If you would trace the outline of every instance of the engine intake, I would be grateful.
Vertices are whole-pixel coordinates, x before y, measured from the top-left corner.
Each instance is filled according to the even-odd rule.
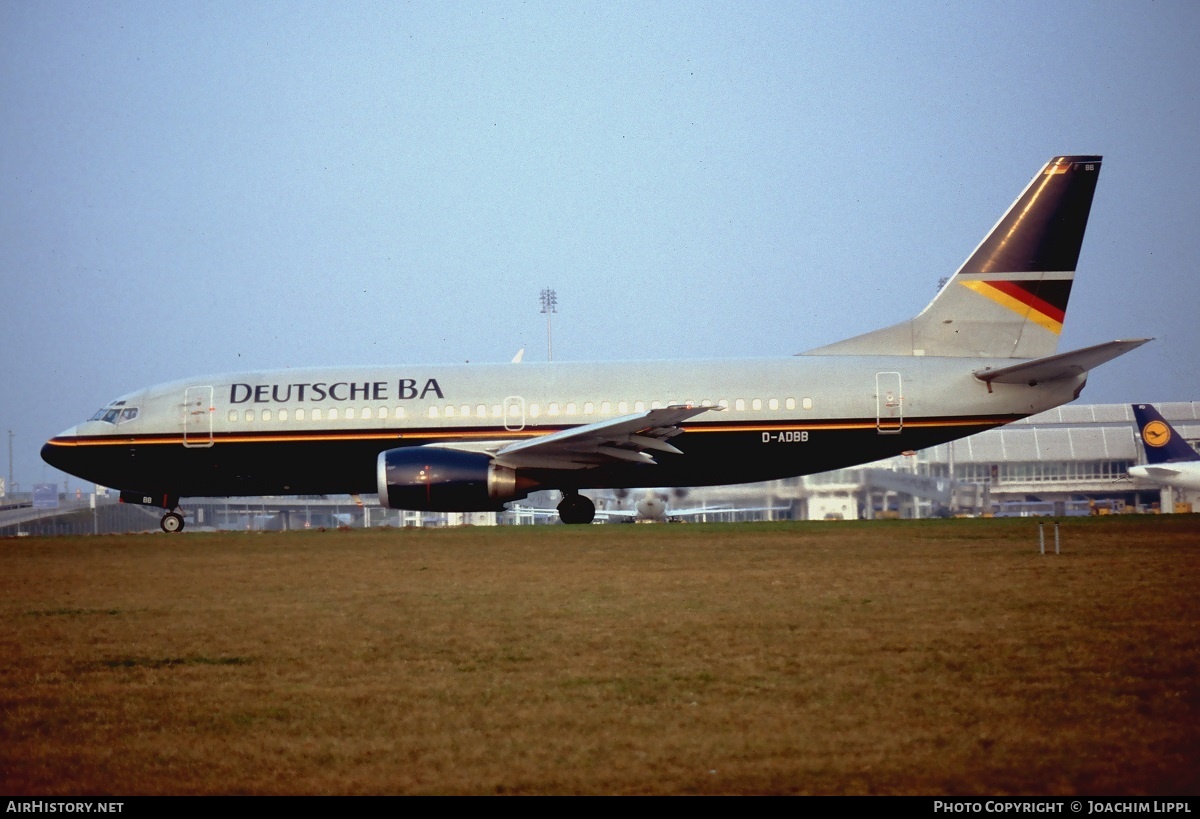
[[[380,505],[389,508],[443,512],[492,511],[501,509],[504,503],[524,498],[533,487],[529,481],[519,481],[515,470],[498,464],[488,454],[425,446],[390,449],[379,454],[377,464],[377,482]]]

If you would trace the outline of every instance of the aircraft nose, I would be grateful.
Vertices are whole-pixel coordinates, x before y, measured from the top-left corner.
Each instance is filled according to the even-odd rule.
[[[40,453],[43,461],[66,472],[68,461],[67,455],[68,447],[64,444],[73,443],[77,435],[77,427],[71,427],[55,436],[43,446]]]

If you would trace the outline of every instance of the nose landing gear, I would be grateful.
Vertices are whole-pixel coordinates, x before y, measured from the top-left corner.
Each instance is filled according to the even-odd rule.
[[[163,531],[169,534],[182,531],[184,527],[184,518],[179,509],[179,497],[173,494],[165,493],[148,494],[130,491],[121,491],[120,496],[120,502],[124,503],[148,506],[155,506],[167,510],[160,521],[160,526]]]

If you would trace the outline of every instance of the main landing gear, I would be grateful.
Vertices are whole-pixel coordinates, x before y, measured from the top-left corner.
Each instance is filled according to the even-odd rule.
[[[562,499],[557,508],[561,521],[565,524],[590,524],[595,516],[595,507],[593,502],[588,498],[573,491],[564,491]]]

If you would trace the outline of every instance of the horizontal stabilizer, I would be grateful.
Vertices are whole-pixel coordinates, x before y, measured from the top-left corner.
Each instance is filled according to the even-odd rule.
[[[1152,339],[1134,339],[1113,341],[1081,349],[1000,368],[987,368],[973,372],[975,377],[987,383],[1022,384],[1033,386],[1037,384],[1072,378],[1085,374],[1095,367],[1139,347]]]
[[[1181,470],[1160,466],[1148,466],[1143,467],[1144,474],[1152,480],[1167,481],[1178,477],[1182,474]]]

